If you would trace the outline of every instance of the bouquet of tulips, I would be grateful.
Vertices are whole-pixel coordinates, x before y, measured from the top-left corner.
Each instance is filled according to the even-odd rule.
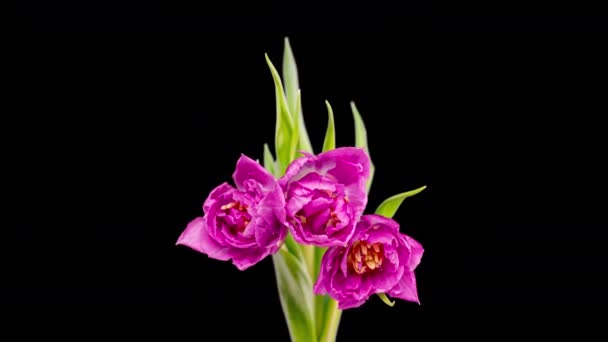
[[[286,37],[282,67],[282,79],[266,54],[266,60],[274,82],[276,98],[276,130],[273,155],[268,145],[263,146],[263,164],[244,155],[239,158],[232,178],[235,184],[223,183],[212,190],[202,205],[203,215],[189,222],[176,244],[187,246],[214,259],[232,262],[240,271],[249,268],[268,256],[272,256],[280,300],[292,341],[335,341],[342,310],[360,306],[374,294],[390,306],[395,305],[388,296],[419,303],[414,272],[422,257],[423,249],[420,243],[400,232],[400,226],[392,218],[404,199],[422,191],[425,187],[395,195],[382,202],[373,214],[364,214],[374,171],[367,145],[367,134],[362,118],[355,105],[351,103],[355,127],[355,146],[336,148],[334,119],[331,106],[327,101],[328,123],[321,153],[313,151],[304,122],[296,64],[289,42]]]

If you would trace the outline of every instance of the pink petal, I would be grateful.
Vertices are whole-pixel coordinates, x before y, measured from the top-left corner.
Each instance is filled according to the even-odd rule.
[[[205,219],[202,217],[198,217],[189,223],[178,239],[176,245],[183,245],[191,248],[201,253],[207,254],[209,257],[220,260],[229,260],[231,256],[229,247],[220,245],[208,235]]]
[[[238,189],[242,190],[246,190],[245,181],[252,179],[258,182],[264,189],[267,192],[274,190],[276,185],[276,181],[274,177],[258,163],[243,154],[237,162],[235,171],[233,175],[233,178]]]
[[[307,156],[309,157],[301,157],[293,161],[288,167],[284,175],[280,178],[279,183],[281,187],[285,190],[287,190],[288,183],[289,183],[295,180],[295,176],[300,172],[302,168],[308,161],[313,159],[314,157]]]
[[[366,302],[367,298],[364,299],[360,300],[342,300],[338,302],[338,308],[341,310],[343,310],[351,308],[355,308],[360,306]]]
[[[287,228],[282,223],[275,219],[274,212],[272,209],[266,209],[270,212],[264,214],[256,219],[255,239],[258,246],[265,248],[271,247],[275,245],[285,237]]]
[[[232,256],[233,264],[241,271],[246,269],[254,265],[263,259],[270,254],[270,250],[265,248],[251,248],[249,249],[233,249]]]
[[[217,199],[218,197],[227,192],[234,189],[232,186],[225,182],[220,185],[211,191],[211,192],[208,197],[205,201],[203,205],[203,210],[206,214],[208,212],[210,208]]]
[[[399,231],[399,225],[397,222],[390,218],[375,214],[369,214],[361,217],[361,229],[364,230],[374,229],[373,225],[380,225],[393,231]]]
[[[337,256],[336,255],[338,252],[338,248],[329,248],[324,254],[322,258],[320,271],[317,279],[313,288],[313,292],[318,295],[323,295],[328,293],[328,283],[331,279],[336,271],[335,269]]]
[[[416,281],[414,273],[406,269],[404,273],[398,284],[392,289],[387,293],[391,296],[420,304],[417,292]]]
[[[403,236],[410,247],[410,256],[408,261],[408,265],[409,269],[413,271],[419,264],[421,260],[424,250],[421,244],[412,238],[404,234],[400,234]]]
[[[364,178],[369,178],[370,168],[370,160],[369,158],[362,148],[350,147],[342,147],[323,153],[319,154],[317,157],[322,164],[336,160],[340,160],[346,162],[355,166],[359,174]]]

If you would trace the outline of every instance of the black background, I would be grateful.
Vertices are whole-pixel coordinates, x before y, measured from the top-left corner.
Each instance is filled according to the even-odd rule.
[[[138,332],[161,329],[191,333],[204,340],[207,332],[222,326],[227,338],[263,336],[272,340],[287,340],[270,258],[245,272],[173,244],[187,223],[201,213],[201,204],[212,187],[229,180],[240,152],[261,160],[263,143],[273,141],[275,116],[273,83],[264,60],[265,51],[280,66],[284,36],[290,37],[298,64],[305,117],[314,147],[319,151],[326,123],[325,98],[335,107],[338,146],[352,145],[353,127],[348,101],[357,102],[367,126],[376,175],[369,199],[369,213],[387,196],[427,184],[428,190],[406,201],[396,216],[402,231],[419,240],[427,250],[417,273],[421,306],[403,301],[389,309],[376,298],[343,314],[338,338],[346,341],[364,336],[387,337],[397,333],[459,333],[486,336],[574,331],[587,333],[601,315],[591,313],[607,304],[606,200],[605,159],[606,71],[605,36],[590,31],[605,28],[602,16],[511,16],[505,15],[469,16],[430,11],[426,6],[323,9],[314,13],[258,3],[232,8],[195,4],[167,6],[158,2],[89,5],[21,3],[12,36],[7,42],[8,104],[3,125],[8,208],[1,241],[2,280],[0,302],[29,310],[18,318],[49,320],[65,310],[107,332],[135,326]],[[167,324],[175,317],[193,319],[175,326]],[[57,329],[70,328],[72,320],[63,320]],[[133,325],[139,316],[147,323]]]

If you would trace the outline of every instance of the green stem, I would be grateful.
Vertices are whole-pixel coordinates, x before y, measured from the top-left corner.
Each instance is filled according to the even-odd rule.
[[[315,295],[314,298],[315,322],[316,322],[317,336],[321,336],[326,321],[326,308],[328,304],[329,300],[328,296],[319,295]],[[314,247],[314,271],[311,276],[314,283],[316,281],[319,275],[322,257],[327,248],[323,247]]]
[[[315,295],[314,298],[315,323],[317,337],[322,335],[324,327],[326,323],[325,318],[326,320],[326,306],[328,302],[329,298],[328,296],[319,295]]]
[[[308,273],[313,283],[316,281],[316,278],[313,278],[315,274],[315,252],[314,250],[315,246],[309,245],[301,245],[301,248],[304,259],[305,264],[307,268]]]
[[[319,342],[335,342],[342,311],[343,310],[338,309],[338,303],[334,300],[328,297],[328,302],[326,306],[325,324],[319,337]]]
[[[314,300],[308,292],[312,287],[312,283],[302,261],[294,255],[289,252],[284,246],[280,251],[272,256],[280,302],[290,336],[291,342],[307,342],[314,341],[317,337],[317,331],[315,327],[314,306]]]
[[[322,258],[324,254],[327,249],[326,247],[315,247],[314,250],[314,259],[313,263],[315,267],[314,272],[311,276],[314,282],[315,281],[316,281],[319,275]]]

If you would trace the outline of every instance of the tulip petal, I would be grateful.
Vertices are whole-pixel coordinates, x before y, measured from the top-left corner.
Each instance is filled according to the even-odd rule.
[[[412,238],[404,234],[401,235],[405,237],[405,238],[410,247],[410,255],[408,263],[408,267],[412,270],[414,270],[419,264],[421,260],[424,250],[421,244]]]
[[[282,223],[275,219],[274,208],[264,208],[260,215],[256,220],[255,240],[258,245],[263,248],[276,247],[277,242],[281,241],[285,238],[286,230]]]
[[[233,263],[241,271],[246,269],[254,265],[270,254],[268,250],[264,248],[242,249],[238,249],[234,248],[231,254]]]
[[[246,190],[246,186],[245,182],[250,179],[254,180],[261,185],[267,191],[273,191],[276,184],[275,178],[265,169],[258,163],[252,159],[244,155],[242,155],[237,162],[236,169],[233,175],[233,179],[236,185],[239,190]]]
[[[213,190],[211,192],[208,197],[205,201],[203,205],[203,210],[205,213],[209,212],[211,206],[217,198],[218,198],[223,194],[231,190],[235,189],[230,185],[228,183],[224,182],[218,186]]]
[[[392,289],[387,293],[391,296],[420,304],[417,292],[416,280],[413,272],[406,270],[398,284]]]
[[[321,164],[326,164],[331,165],[335,164],[335,160],[340,160],[351,163],[357,165],[358,172],[362,178],[368,179],[369,173],[370,161],[368,156],[367,156],[362,148],[350,147],[342,147],[318,155],[318,158]]]
[[[205,218],[199,217],[189,223],[178,239],[176,245],[183,245],[191,248],[201,253],[207,254],[209,257],[220,260],[229,260],[231,256],[230,253],[230,247],[220,245],[213,239],[209,235],[207,231],[206,222]]]
[[[298,175],[304,166],[309,160],[309,157],[300,157],[292,162],[288,167],[284,175],[280,178],[279,183],[285,192],[289,184],[290,183],[298,180],[300,178],[296,178],[296,175]]]
[[[366,302],[367,298],[359,300],[347,300],[339,301],[338,309],[343,310],[351,308],[355,308],[360,306]]]

